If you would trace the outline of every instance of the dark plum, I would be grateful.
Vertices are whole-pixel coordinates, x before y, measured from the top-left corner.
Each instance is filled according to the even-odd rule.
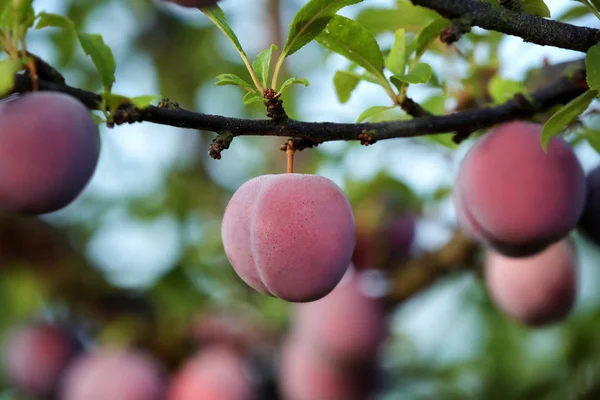
[[[79,341],[69,330],[55,325],[37,323],[24,326],[14,331],[7,342],[4,362],[7,375],[12,383],[21,391],[28,394],[38,396],[48,396],[56,389],[59,378],[68,364],[81,348]]]
[[[517,257],[529,256],[564,238],[576,225],[583,211],[586,194],[585,177],[581,166],[570,146],[560,137],[553,137],[545,153],[540,144],[542,125],[524,122],[513,122],[501,125],[482,137],[467,154],[460,167],[453,195],[459,224],[466,233],[481,240],[498,251],[508,256]]]
[[[87,108],[75,98],[64,94],[52,92],[33,92],[0,104],[0,211],[39,214],[55,211],[68,205],[81,193],[93,175],[98,161],[100,145],[97,128]]]

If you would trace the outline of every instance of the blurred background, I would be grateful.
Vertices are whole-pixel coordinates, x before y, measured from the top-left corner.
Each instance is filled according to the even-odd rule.
[[[285,172],[285,154],[279,150],[285,138],[237,138],[218,162],[207,155],[214,134],[145,123],[100,129],[102,148],[98,169],[83,195],[65,209],[38,219],[0,215],[0,337],[6,344],[16,328],[37,320],[68,326],[88,349],[106,346],[134,346],[150,353],[167,373],[174,374],[190,357],[224,331],[236,330],[234,342],[242,338],[259,399],[281,398],[276,389],[280,346],[290,328],[292,304],[254,292],[238,278],[224,254],[220,232],[222,215],[230,197],[241,184],[261,174]],[[565,322],[542,329],[526,329],[500,314],[489,300],[477,264],[464,266],[388,311],[389,334],[380,352],[381,378],[373,399],[548,399],[599,398],[600,394],[600,268],[600,251],[575,233],[580,263],[577,307]],[[117,79],[113,92],[129,96],[158,95],[177,101],[183,108],[231,117],[265,118],[263,105],[243,106],[240,88],[214,86],[215,75],[232,72],[247,78],[247,73],[230,43],[200,12],[154,1],[132,0],[35,0],[35,10],[69,15],[83,31],[102,34],[117,59]],[[417,217],[415,238],[410,251],[411,257],[438,250],[448,243],[457,227],[450,194],[457,166],[471,142],[454,147],[448,134],[425,138],[392,140],[366,147],[353,143],[327,143],[298,153],[295,172],[321,174],[344,188],[354,206],[366,199],[387,208],[379,193],[392,193],[394,213],[413,212]],[[531,70],[583,56],[579,53],[524,43],[521,39],[475,29],[452,48],[436,44],[423,58],[435,68],[436,84],[410,86],[409,95],[433,112],[442,113],[464,108],[491,100],[485,96],[490,74],[528,84]],[[287,60],[285,76],[307,77],[311,86],[293,88],[282,97],[289,117],[309,121],[353,122],[368,107],[390,103],[382,88],[362,82],[346,103],[339,101],[332,82],[335,71],[348,68],[349,62],[312,42]],[[274,43],[281,44],[293,17],[304,0],[224,0],[221,6],[250,58]],[[30,33],[28,48],[62,72],[70,85],[96,91],[101,89],[95,70],[70,33],[46,28]],[[376,34],[382,49],[390,48],[396,28],[417,33],[432,17],[420,8],[407,13],[408,0],[369,0],[340,12],[359,21]],[[553,17],[596,28],[599,22],[574,1],[546,0]],[[598,153],[574,134],[569,136],[586,172],[600,163]],[[27,399],[3,372],[0,382],[4,399]],[[384,294],[389,285],[386,273],[374,270],[370,277],[374,293]],[[226,315],[238,322],[215,328],[220,334],[206,333],[212,317]],[[406,119],[404,115],[388,114],[380,119]],[[586,123],[592,127],[600,123],[591,115]]]

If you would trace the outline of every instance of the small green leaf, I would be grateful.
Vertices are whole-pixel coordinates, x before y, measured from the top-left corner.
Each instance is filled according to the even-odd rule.
[[[406,63],[406,37],[404,29],[400,29],[395,32],[395,38],[394,43],[386,60],[386,66],[393,74],[400,75],[404,75],[405,71]]]
[[[264,103],[265,101],[264,97],[255,92],[247,92],[244,97],[243,99],[243,103],[246,104],[250,104],[256,102],[260,102]]]
[[[356,122],[358,123],[362,122],[371,117],[377,114],[390,110],[394,108],[394,106],[374,106],[369,108],[362,113],[361,113]]]
[[[90,114],[93,120],[96,125],[101,125],[107,122],[106,121],[104,118],[92,113]]]
[[[319,43],[328,49],[337,53],[352,61],[380,79],[384,79],[383,74],[384,61],[380,48],[372,34],[365,29],[358,23],[348,18],[336,15],[330,21],[325,30],[318,35],[316,39]]]
[[[290,87],[295,84],[301,84],[305,86],[309,86],[309,81],[305,78],[301,78],[299,79],[295,77],[291,77],[286,80],[281,86],[279,90],[280,95],[282,93]]]
[[[520,82],[511,80],[504,80],[500,75],[495,75],[489,82],[488,90],[492,98],[496,104],[500,104],[508,101],[512,99],[518,93],[526,93],[526,89],[524,87]]]
[[[286,57],[291,55],[307,44],[323,31],[337,11],[344,7],[362,2],[362,0],[311,0],[299,10],[291,24],[289,33],[282,54]]]
[[[580,18],[587,15],[591,13],[591,10],[587,7],[583,5],[577,5],[567,10],[563,13],[556,17],[556,20],[562,22],[566,22],[571,20]]]
[[[338,98],[341,103],[346,103],[350,98],[352,93],[359,83],[361,79],[359,75],[355,73],[346,71],[337,71],[335,75],[333,80],[336,93]]]
[[[411,56],[415,53],[417,46],[417,39],[418,38],[414,37],[413,38],[409,40],[407,37],[406,54],[406,62],[407,64],[410,60]]]
[[[400,89],[403,83],[414,84],[420,84],[429,82],[432,76],[432,70],[431,66],[425,63],[419,63],[413,68],[409,74],[405,75],[393,75],[390,79],[394,85]]]
[[[143,96],[139,96],[133,97],[129,99],[132,104],[137,108],[141,110],[142,110],[152,105],[151,103],[155,101],[159,101],[161,100],[161,96],[148,95],[141,95]]]
[[[523,11],[530,14],[537,15],[544,18],[550,18],[551,14],[549,9],[543,0],[522,0],[522,5]]]
[[[115,80],[116,62],[111,49],[105,44],[101,35],[78,32],[77,35],[82,48],[86,54],[90,56],[99,74],[106,91],[110,91]]]
[[[416,51],[417,55],[421,55],[426,49],[434,39],[438,38],[444,28],[445,29],[451,25],[451,21],[445,18],[438,18],[422,29],[419,33],[416,40],[417,42]]]
[[[600,0],[590,0],[594,8],[598,11],[600,11]]]
[[[443,93],[436,95],[432,96],[420,104],[423,108],[433,114],[445,114],[446,110],[446,102],[450,97],[447,93]]]
[[[231,85],[238,86],[245,90],[252,92],[255,92],[255,89],[247,82],[238,76],[234,74],[221,74],[216,77],[217,81],[214,85],[220,86]]]
[[[37,25],[36,23],[35,29],[38,30],[47,27],[54,27],[73,30],[76,28],[72,20],[67,17],[61,15],[42,12],[39,15],[39,19]]]
[[[449,133],[442,133],[444,134],[429,135],[423,136],[423,139],[427,141],[441,145],[449,149],[454,150],[459,146],[453,141],[453,134]]]
[[[359,12],[355,20],[362,25],[374,35],[378,35],[385,32],[394,32],[401,28],[408,32],[418,32],[427,24],[440,16],[435,11],[422,7],[413,5],[409,0],[396,0],[396,4],[395,8],[365,8]]]
[[[201,9],[202,12],[224,33],[230,40],[234,45],[240,54],[245,54],[239,40],[229,25],[226,18],[224,13],[219,6],[213,6],[215,7]]]
[[[100,94],[103,98],[107,108],[113,113],[120,105],[129,103],[131,101],[128,97],[121,95],[107,92],[107,93]]]
[[[589,48],[586,56],[586,60],[587,82],[591,90],[600,90],[600,44],[597,44]]]
[[[22,63],[21,60],[5,59],[0,62],[0,97],[2,97],[9,93],[14,87],[15,75],[22,67]]]
[[[599,154],[600,154],[600,131],[591,129],[586,129],[583,134],[584,139],[585,139],[592,148]]]
[[[586,110],[596,96],[598,92],[594,90],[588,90],[561,108],[547,121],[543,128],[541,139],[541,143],[544,151],[547,151],[548,146],[552,138],[557,135],[562,131],[574,120]]]
[[[253,63],[252,66],[259,80],[264,87],[268,86],[267,82],[269,77],[272,54],[277,49],[277,45],[271,45],[271,47],[259,53],[256,59]]]
[[[35,13],[33,7],[33,0],[12,0],[13,10],[13,14],[12,18],[18,22],[19,26],[28,28],[32,26],[35,19]]]

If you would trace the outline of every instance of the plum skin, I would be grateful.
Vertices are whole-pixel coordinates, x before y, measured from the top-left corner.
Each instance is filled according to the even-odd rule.
[[[566,239],[552,245],[543,251],[533,256],[521,258],[509,258],[490,249],[487,254],[485,264],[485,281],[490,294],[497,307],[514,320],[522,324],[535,327],[555,323],[565,318],[572,309],[576,299],[577,289],[577,255],[575,246]]]
[[[85,187],[93,175],[98,161],[100,146],[97,128],[87,108],[75,98],[61,93],[51,92],[35,92],[25,94],[16,99],[0,103],[0,211],[6,211],[30,214],[41,214],[55,211],[64,207],[73,201]]]
[[[280,393],[286,400],[314,400],[318,399],[337,400],[362,400],[368,398],[369,393],[374,389],[376,379],[375,377],[376,371],[371,364],[366,368],[358,369],[346,368],[332,363],[320,356],[313,347],[295,337],[289,337],[282,346],[280,366]]]
[[[164,399],[166,387],[161,370],[152,357],[141,351],[127,349],[117,350],[108,350],[104,349],[90,354],[84,354],[78,357],[69,365],[61,382],[60,395],[60,400],[103,400],[107,399],[122,400],[160,400]]]
[[[246,365],[246,361],[243,355],[227,345],[210,345],[188,360],[174,376],[170,384],[167,396],[167,400],[193,400],[197,399],[216,400],[258,400],[255,396],[255,388],[251,379],[250,372]]]
[[[297,174],[262,175],[247,182],[238,189],[231,199],[225,211],[222,226],[222,239],[226,254],[236,273],[249,285],[259,292],[277,297],[292,302],[306,302],[318,300],[329,293],[339,283],[349,266],[356,239],[353,214],[349,202],[339,187],[327,178],[313,175]]]
[[[35,323],[20,327],[12,333],[7,343],[4,362],[6,371],[9,378],[18,388],[26,393],[38,396],[48,396],[55,390],[60,377],[68,364],[81,349],[81,344],[71,332],[59,326],[39,323]]]
[[[552,139],[545,154],[540,144],[541,125],[517,121],[501,125],[480,139],[467,154],[460,167],[453,196],[460,227],[470,236],[479,239],[501,253],[514,257],[525,257],[536,253],[565,237],[576,225],[583,211],[586,194],[585,177],[581,166],[572,150],[565,141],[558,137]]]
[[[307,342],[319,352],[320,356],[338,364],[350,366],[358,366],[366,364],[377,358],[379,350],[387,335],[387,320],[384,307],[379,299],[367,297],[360,292],[357,277],[351,277],[349,281],[344,280],[327,296],[315,302],[297,305],[294,316],[294,334],[301,340]]]
[[[579,231],[586,237],[599,247],[600,245],[600,166],[598,166],[589,173],[586,178],[587,194],[584,211],[579,222],[578,227]]]

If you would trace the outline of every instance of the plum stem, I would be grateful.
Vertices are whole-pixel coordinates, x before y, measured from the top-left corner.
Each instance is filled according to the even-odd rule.
[[[294,158],[296,150],[294,143],[292,139],[289,139],[287,143],[286,156],[287,154],[287,173],[293,173],[294,167]]]

